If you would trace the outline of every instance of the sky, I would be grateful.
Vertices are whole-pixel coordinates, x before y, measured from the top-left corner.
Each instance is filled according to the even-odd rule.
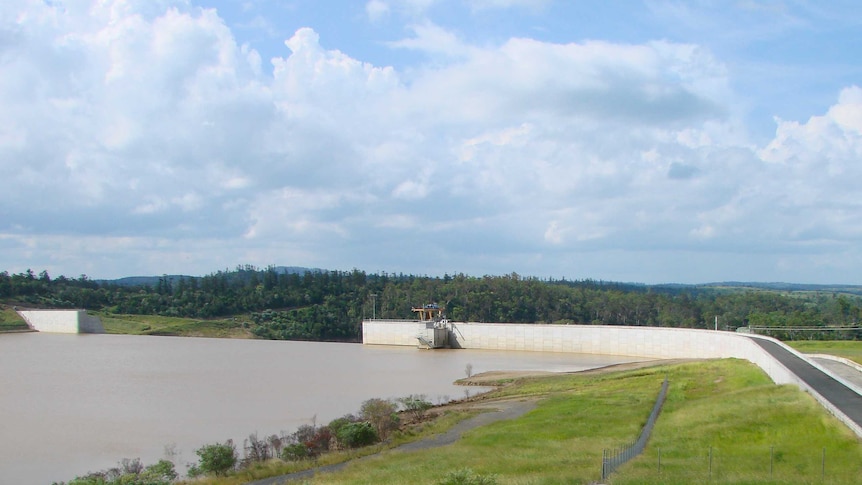
[[[241,265],[279,265],[439,276],[456,273],[657,283],[700,283],[726,281],[862,284],[862,4],[855,0],[578,1],[528,0],[4,0],[0,14],[0,270],[100,278],[169,274],[203,275]]]

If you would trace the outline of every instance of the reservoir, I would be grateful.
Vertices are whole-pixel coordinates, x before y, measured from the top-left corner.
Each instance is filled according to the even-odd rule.
[[[0,484],[48,484],[116,466],[122,458],[140,458],[146,466],[166,457],[172,460],[180,473],[197,460],[194,450],[204,445],[233,439],[241,456],[242,441],[255,431],[260,437],[294,431],[302,424],[324,425],[335,418],[358,411],[362,402],[371,398],[396,398],[423,393],[428,401],[436,404],[478,393],[478,388],[456,386],[452,382],[465,377],[469,366],[474,374],[495,370],[536,370],[569,372],[644,359],[629,357],[581,354],[471,350],[419,350],[415,348],[334,343],[106,335],[0,334]]]

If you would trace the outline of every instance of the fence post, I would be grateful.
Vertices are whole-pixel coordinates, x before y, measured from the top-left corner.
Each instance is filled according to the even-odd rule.
[[[712,478],[712,448],[710,445],[708,454],[709,458],[708,463],[708,475],[710,482]]]
[[[603,482],[605,481],[606,477],[606,473],[607,453],[607,449],[603,449],[602,459],[601,474],[601,478]]]
[[[643,450],[664,402],[666,397],[669,385],[669,382],[666,377],[662,384],[661,389],[648,419],[637,438],[622,447],[616,447],[612,450],[607,449],[603,449],[602,468],[602,482],[620,466],[640,454]]]

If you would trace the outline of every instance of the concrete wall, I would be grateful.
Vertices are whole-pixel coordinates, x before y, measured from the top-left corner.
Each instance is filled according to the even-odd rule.
[[[565,352],[630,356],[654,359],[681,358],[739,358],[753,362],[764,370],[774,382],[781,384],[791,383],[798,384],[796,377],[751,340],[750,336],[727,332],[697,329],[587,325],[508,324],[482,323],[455,323],[451,324],[449,340],[451,347],[470,349]],[[363,344],[371,344],[417,346],[416,336],[425,332],[425,324],[413,321],[367,320],[363,322]]]
[[[814,365],[830,376],[837,377],[827,369],[777,340],[761,336],[720,331],[677,328],[586,325],[505,324],[483,323],[461,323],[451,322],[449,342],[452,347],[472,349],[566,352],[594,354],[618,355],[656,359],[681,358],[737,358],[747,360],[758,366],[777,384],[792,384],[811,394],[819,403],[851,429],[858,437],[862,438],[862,428],[794,374],[751,338],[763,338],[775,342]],[[425,331],[425,324],[413,321],[367,320],[363,322],[363,344],[372,344],[417,346],[416,336]]]
[[[104,329],[99,318],[88,315],[85,310],[18,310],[17,312],[27,323],[32,328],[40,332],[59,333],[104,333]]]

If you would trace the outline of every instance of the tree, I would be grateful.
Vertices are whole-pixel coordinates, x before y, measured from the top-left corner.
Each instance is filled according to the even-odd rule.
[[[372,398],[362,403],[360,410],[360,417],[364,420],[369,422],[375,428],[380,439],[385,440],[391,431],[397,428],[399,421],[398,417],[396,413],[397,409],[396,405],[391,401],[378,398]]]
[[[224,475],[236,465],[237,459],[236,451],[232,441],[228,440],[225,444],[218,444],[206,445],[195,451],[200,459],[198,470],[202,473],[212,473],[216,475]]]

